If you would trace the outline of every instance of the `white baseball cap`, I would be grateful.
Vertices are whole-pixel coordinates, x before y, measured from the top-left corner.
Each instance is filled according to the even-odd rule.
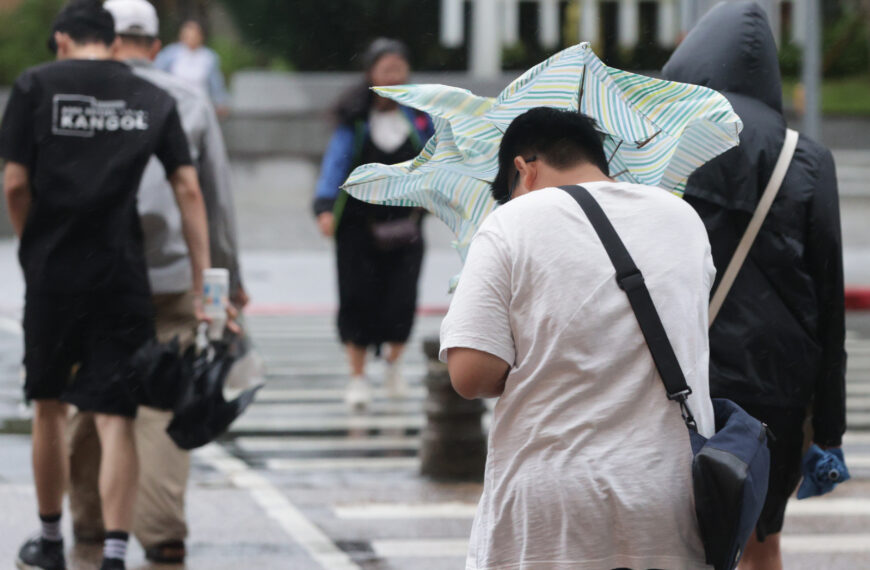
[[[159,33],[159,22],[156,10],[151,3],[146,0],[107,0],[103,5],[105,9],[111,13],[115,21],[115,32],[120,35],[133,35],[149,37],[157,37]]]

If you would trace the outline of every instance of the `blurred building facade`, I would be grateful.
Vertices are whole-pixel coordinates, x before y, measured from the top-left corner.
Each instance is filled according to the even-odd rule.
[[[441,18],[440,41],[446,47],[458,47],[469,38],[471,71],[478,76],[493,77],[501,67],[501,48],[519,42],[520,4],[536,2],[538,13],[538,39],[543,48],[554,49],[560,47],[568,36],[591,42],[596,48],[630,50],[639,46],[672,49],[700,17],[720,0],[530,0],[441,0]],[[777,41],[794,41],[800,45],[806,0],[758,0],[767,12]]]

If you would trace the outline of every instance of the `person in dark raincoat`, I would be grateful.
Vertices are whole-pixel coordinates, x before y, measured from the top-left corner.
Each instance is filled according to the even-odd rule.
[[[770,426],[776,439],[771,445],[771,473],[767,500],[753,536],[746,548],[741,568],[782,568],[779,543],[786,503],[799,482],[803,440],[803,424],[810,409],[815,444],[828,448],[840,446],[845,427],[845,380],[843,264],[837,187],[833,157],[825,147],[802,135],[782,186],[745,263],[710,332],[712,396],[730,398]],[[703,218],[709,236],[720,279],[770,178],[784,141],[786,122],[783,115],[782,90],[776,45],[763,9],[753,1],[719,4],[698,23],[662,70],[666,79],[710,87],[724,94],[744,122],[739,145],[696,171],[688,181],[685,198]]]

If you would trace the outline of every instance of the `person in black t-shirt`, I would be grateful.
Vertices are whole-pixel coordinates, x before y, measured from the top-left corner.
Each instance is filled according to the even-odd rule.
[[[56,18],[51,41],[60,61],[28,69],[16,80],[0,129],[0,157],[6,160],[4,187],[11,221],[20,238],[19,257],[26,281],[25,334],[26,399],[34,401],[33,440],[33,467],[42,533],[22,546],[18,562],[20,568],[65,569],[59,524],[67,463],[64,432],[69,402],[83,412],[94,412],[102,448],[100,487],[106,536],[102,569],[124,568],[127,534],[131,523],[138,469],[131,422],[137,408],[125,385],[125,366],[134,352],[154,334],[151,301],[136,201],[139,182],[149,158],[155,154],[165,166],[181,211],[185,238],[190,252],[195,292],[202,291],[202,270],[210,265],[205,208],[173,97],[132,72],[126,64],[110,60],[115,22],[97,0],[78,1],[67,6]]]

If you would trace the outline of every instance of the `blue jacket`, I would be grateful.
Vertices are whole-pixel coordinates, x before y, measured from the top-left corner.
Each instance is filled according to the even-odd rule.
[[[331,138],[322,162],[320,175],[316,187],[314,206],[315,215],[332,210],[335,201],[339,194],[341,186],[355,166],[354,162],[359,160],[358,154],[360,149],[355,148],[368,138],[368,122],[361,122],[361,132],[357,134],[355,125],[351,124],[342,125],[338,127]],[[406,107],[400,107],[424,144],[434,133],[434,128],[431,121],[427,115]]]

